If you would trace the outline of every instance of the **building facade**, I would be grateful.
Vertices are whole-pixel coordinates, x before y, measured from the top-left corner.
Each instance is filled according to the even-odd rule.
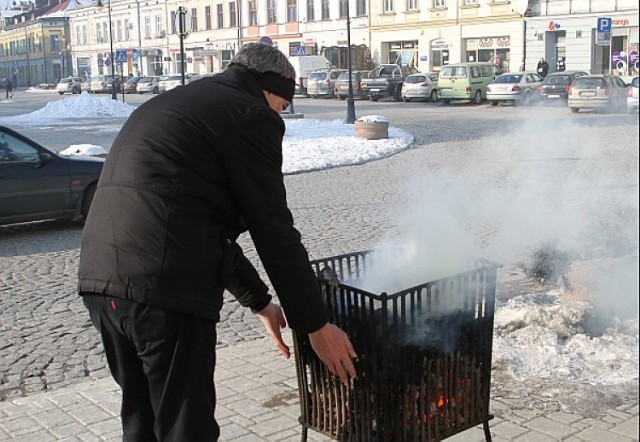
[[[115,72],[124,76],[220,72],[243,44],[260,41],[277,47],[290,57],[322,54],[338,68],[347,68],[347,41],[351,42],[351,61],[355,69],[367,69],[378,63],[395,63],[414,66],[423,72],[438,71],[446,64],[467,61],[492,61],[505,70],[535,70],[538,60],[544,56],[554,72],[558,60],[564,60],[567,69],[581,69],[595,73],[612,72],[622,75],[638,75],[638,4],[631,0],[217,0],[70,0],[58,0],[57,4],[35,11],[3,11],[0,33],[0,77],[16,75],[20,86],[55,81],[65,75],[85,76]],[[607,35],[598,31],[601,18],[610,19],[611,30]]]

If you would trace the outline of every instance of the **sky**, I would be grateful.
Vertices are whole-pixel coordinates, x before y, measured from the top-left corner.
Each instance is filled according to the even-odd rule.
[[[493,351],[493,388],[500,394],[528,398],[529,408],[556,406],[565,411],[595,416],[609,406],[621,405],[623,398],[638,394],[638,315],[612,319],[603,333],[589,333],[588,325],[594,314],[594,304],[560,287],[544,293],[524,293],[496,305]],[[541,218],[555,219],[546,229],[577,229],[576,220],[587,218],[586,213],[568,206],[564,200],[558,206],[531,189],[552,190],[553,176],[533,177],[531,169],[515,170],[513,164],[532,164],[531,161],[505,162],[496,167],[504,167],[504,189],[487,188],[486,180],[471,185],[458,179],[461,170],[432,171],[430,181],[410,183],[418,195],[418,209],[407,210],[407,225],[419,226],[424,230],[414,239],[398,245],[404,258],[409,257],[415,262],[431,263],[430,258],[419,245],[427,243],[436,251],[440,240],[448,250],[467,239],[461,230],[450,230],[459,220],[454,216],[457,212],[473,213],[477,224],[499,228],[502,234],[495,234],[492,241],[509,243],[510,236],[522,238],[522,230],[527,228],[532,238],[542,241],[549,232],[534,231]],[[290,174],[379,160],[413,147],[413,136],[391,125],[388,140],[369,140],[354,137],[354,127],[339,120],[327,121],[304,118],[284,120],[287,128],[283,146],[283,173]],[[83,114],[83,124],[103,124],[116,118],[125,119],[135,108],[122,102],[83,93],[79,96],[57,99],[31,114],[0,118],[0,123],[19,130],[20,126],[46,126],[63,124]],[[623,261],[616,259],[610,268],[630,267],[631,285],[635,284],[635,307],[637,311],[637,236],[634,251]],[[103,145],[71,145],[62,151],[68,154],[98,154],[107,151]],[[382,261],[392,272],[406,264],[400,258],[386,262]],[[554,194],[575,194],[574,188],[583,183],[560,177],[574,187]],[[438,222],[425,231],[425,220],[433,218],[428,213],[439,213]],[[513,145],[532,146],[531,138],[513,139]],[[592,140],[580,140],[579,149],[585,151]],[[627,278],[611,272],[612,279],[626,282]],[[504,147],[500,159],[515,154]],[[637,213],[637,196],[631,195],[634,203],[629,203]],[[540,122],[530,132],[538,134]],[[612,297],[610,285],[604,296]],[[565,217],[572,222],[565,226],[562,221]],[[380,244],[382,251],[386,239],[381,237]],[[445,252],[438,251],[437,257],[446,256]],[[380,116],[367,116],[376,122]],[[509,225],[518,230],[510,233]]]

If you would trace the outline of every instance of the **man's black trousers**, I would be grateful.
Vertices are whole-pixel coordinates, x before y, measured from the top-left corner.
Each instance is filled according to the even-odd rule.
[[[214,321],[204,319],[112,297],[84,293],[83,299],[94,325],[101,335],[112,376],[122,389],[122,404],[121,413],[124,441],[174,441],[178,442],[201,441],[216,441],[219,436],[219,427],[214,418],[215,401],[214,376],[216,335]]]

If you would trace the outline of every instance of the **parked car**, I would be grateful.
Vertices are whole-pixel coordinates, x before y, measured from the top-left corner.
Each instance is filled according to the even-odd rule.
[[[61,95],[65,94],[63,93],[80,94],[82,91],[82,79],[78,77],[68,77],[60,80],[56,87],[57,92]]]
[[[317,98],[321,96],[330,97],[334,96],[335,94],[336,81],[340,74],[347,72],[343,69],[335,69],[324,69],[312,72],[309,76],[307,82],[307,94],[313,98]]]
[[[547,75],[539,88],[539,99],[542,104],[553,102],[559,102],[566,104],[568,93],[573,82],[577,77],[589,75],[587,72],[581,71],[566,71],[564,72],[555,72]]]
[[[113,77],[110,75],[98,75],[91,78],[91,93],[97,94],[102,93],[112,93],[112,89],[115,80],[115,92],[117,93],[121,92],[122,85],[119,76]]]
[[[328,59],[321,55],[307,55],[303,56],[292,56],[287,58],[294,68],[296,73],[296,86],[295,93],[296,95],[300,94],[308,97],[307,90],[307,85],[308,77],[311,73],[320,69],[328,69],[332,67],[331,63]]]
[[[639,88],[640,77],[633,78],[628,86],[627,99],[627,111],[630,115],[635,112],[638,112],[639,108],[638,90]]]
[[[486,87],[486,97],[491,106],[495,106],[502,102],[511,102],[515,105],[525,105],[531,103],[538,90],[542,83],[543,78],[536,73],[532,72],[512,72],[502,74]]]
[[[150,93],[155,94],[159,94],[159,86],[160,76],[146,76],[148,77],[143,77],[138,81],[137,86],[137,91],[139,94]]]
[[[137,84],[142,77],[129,77],[125,82],[123,85],[123,89],[124,93],[128,94],[137,92]]]
[[[496,77],[502,73],[500,69],[495,63],[487,62],[465,62],[467,63],[452,64],[444,66],[439,74],[438,83],[438,91],[440,96],[440,100],[447,104],[454,100],[458,100],[471,101],[479,105],[486,97],[486,89],[487,85],[495,81]]]
[[[159,83],[159,92],[161,93],[166,92],[175,88],[182,85],[182,74],[175,74],[171,75],[167,75],[160,78]],[[185,74],[185,80],[184,85],[188,84],[189,80],[192,75]]]
[[[342,100],[348,99],[349,87],[349,75],[348,71],[340,74],[336,80],[335,85],[335,95]],[[352,89],[352,93],[354,98],[360,97],[361,98],[363,97],[362,86],[362,79],[365,74],[361,71],[352,71],[351,77]]]
[[[383,64],[370,71],[362,81],[363,94],[372,101],[377,101],[381,98],[390,97],[397,101],[401,100],[401,95],[402,83],[407,76],[413,74],[418,73],[417,69],[411,66],[406,66],[402,67],[396,64]]]
[[[105,158],[70,156],[62,156],[9,128],[0,125],[0,225],[19,223],[50,219],[83,219],[88,213]]]
[[[581,109],[602,109],[606,111],[618,111],[626,108],[627,96],[627,84],[617,76],[609,75],[590,75],[576,78],[573,83],[569,92],[567,104],[573,113],[577,113]]]
[[[406,77],[402,85],[401,93],[403,101],[408,102],[414,100],[428,100],[435,103],[438,99],[437,81],[438,83],[438,73],[418,73],[416,74],[412,74]]]

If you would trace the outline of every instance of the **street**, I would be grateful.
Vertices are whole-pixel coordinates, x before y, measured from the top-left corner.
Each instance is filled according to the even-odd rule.
[[[582,255],[615,257],[628,253],[628,244],[637,255],[638,179],[638,115],[590,113],[571,114],[566,107],[520,107],[458,104],[355,101],[356,115],[382,115],[415,137],[414,147],[388,158],[360,165],[286,176],[290,207],[312,259],[373,248],[387,242],[423,241],[443,256],[465,251],[479,253],[504,265],[499,275],[498,299],[504,301],[524,292],[547,292],[551,286],[539,286],[523,275],[516,264],[525,258],[532,245],[556,240]],[[69,223],[49,222],[0,228],[0,400],[58,388],[89,377],[100,378],[109,376],[99,340],[75,291],[81,226]],[[57,151],[74,144],[89,143],[110,147],[122,121],[86,124],[80,115],[63,125],[13,128]],[[220,348],[264,336],[259,320],[228,297],[218,329]],[[17,91],[12,102],[0,102],[0,118],[36,110],[56,99],[74,100],[75,96]],[[295,99],[295,111],[310,119],[345,119],[346,103],[337,99]],[[241,240],[249,259],[258,264],[257,255],[248,237]],[[138,105],[153,96],[126,95],[126,103]],[[500,372],[496,372],[496,388],[500,386]],[[607,233],[596,228],[607,224]]]

